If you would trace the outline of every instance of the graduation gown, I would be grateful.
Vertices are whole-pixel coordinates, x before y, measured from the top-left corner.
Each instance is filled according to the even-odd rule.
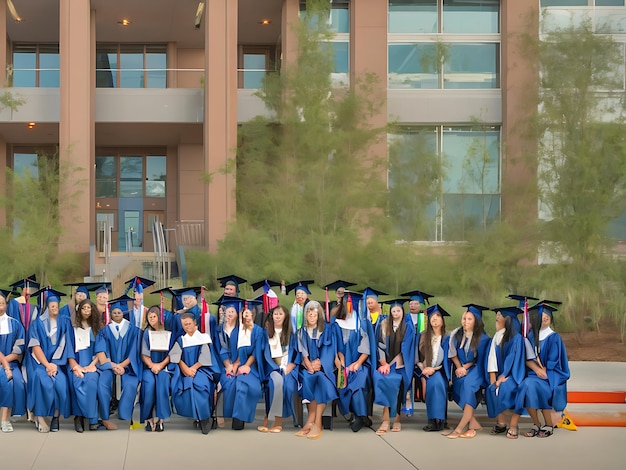
[[[289,339],[289,344],[283,346],[280,342],[280,335],[276,334],[271,340],[266,334],[265,336],[268,340],[268,345],[264,348],[265,362],[264,370],[265,374],[265,383],[267,391],[265,399],[266,411],[266,415],[268,415],[275,395],[275,386],[282,386],[282,418],[296,416],[294,406],[294,396],[297,392],[298,388],[298,369],[299,359],[297,347],[297,335],[292,333]],[[288,363],[292,363],[296,365],[289,374],[284,373]],[[276,372],[280,374],[279,381],[275,382],[276,375],[272,372]],[[275,361],[280,360],[280,365]]]
[[[496,379],[502,375],[508,379],[501,383],[497,390],[494,383],[489,385],[486,389],[485,397],[487,406],[488,416],[493,419],[499,414],[509,409],[514,409],[517,391],[525,376],[525,354],[523,338],[518,332],[505,344],[495,344],[495,338],[490,341],[490,345],[488,349],[489,355],[492,347],[494,349],[497,363]],[[489,370],[487,367],[486,376],[489,377]],[[486,367],[489,361],[487,360],[485,363]]]
[[[20,367],[20,362],[24,356],[25,344],[25,337],[24,329],[20,322],[6,314],[0,316],[0,351],[5,357],[14,354],[20,356],[15,360],[8,363],[13,377],[11,381],[8,380],[5,369],[0,366],[0,407],[5,407],[12,408],[12,415],[23,415],[26,411],[26,393],[25,384]]]
[[[334,361],[336,354],[335,332],[330,324],[326,324],[323,333],[313,339],[305,327],[297,331],[297,346],[300,358],[299,375],[299,381],[301,385],[300,395],[304,400],[315,401],[319,404],[326,404],[338,398],[338,393],[336,387],[336,378],[334,372]],[[303,367],[302,361],[306,356],[311,361],[319,359],[321,364],[321,370],[312,374]]]
[[[81,416],[88,419],[91,425],[97,423],[98,417],[98,403],[97,399],[98,385],[100,374],[98,370],[91,372],[85,372],[82,378],[77,377],[74,373],[68,370],[69,384],[71,399],[71,413],[75,416]],[[85,367],[92,363],[95,353],[96,338],[90,327],[89,330],[89,344],[81,344],[78,339],[78,334],[77,330],[85,330],[74,327],[72,331],[68,334],[70,351],[68,353],[68,358],[74,358],[80,366]]]
[[[389,407],[391,419],[395,417],[397,413],[398,398],[400,394],[404,397],[410,388],[413,372],[413,367],[415,360],[415,334],[412,322],[401,321],[406,326],[400,349],[403,367],[398,368],[396,363],[391,365],[389,374],[384,375],[377,370],[382,357],[389,365],[394,359],[391,355],[390,335],[383,335],[382,325],[387,322],[388,316],[378,317],[375,336],[376,340],[376,368],[373,369],[374,403],[382,406]]]
[[[131,418],[142,369],[139,357],[139,339],[141,331],[125,319],[119,324],[111,323],[100,331],[96,340],[95,353],[104,353],[110,361],[103,364],[99,364],[100,376],[98,387],[98,399],[100,406],[100,418],[108,421],[110,414],[110,405],[113,380],[115,375],[111,366],[111,362],[119,364],[129,358],[131,363],[125,367],[125,372],[121,377],[121,394],[118,405],[118,415],[120,420],[127,420]],[[119,331],[115,328],[119,326]]]
[[[424,376],[419,366],[415,365],[415,376],[420,380],[424,377],[426,384],[426,398],[425,402],[427,414],[427,418],[430,420],[436,419],[445,420],[448,401],[448,396],[447,396],[450,377],[450,361],[448,360],[449,340],[449,336],[445,335],[441,340],[436,359],[432,363],[424,366],[438,367],[442,367],[429,377]],[[417,343],[416,352],[417,356],[416,363],[421,362],[425,359],[419,355],[419,342],[421,339],[421,333],[417,337]]]
[[[361,354],[367,354],[368,358],[356,372],[349,372],[346,386],[338,391],[339,397],[339,411],[345,415],[352,413],[356,416],[368,416],[368,408],[367,397],[371,387],[371,345],[374,341],[371,324],[367,321],[359,321],[357,327],[352,319],[347,321],[337,319],[331,325],[337,350],[344,355],[346,367],[358,360]]]
[[[214,395],[216,386],[220,379],[219,356],[215,347],[209,335],[196,331],[192,337],[186,334],[176,339],[169,353],[171,364],[175,365],[171,383],[172,401],[177,414],[200,421],[208,419],[212,416],[213,412]],[[182,361],[190,367],[199,362],[201,366],[194,377],[185,376],[178,365]]]
[[[540,332],[540,359],[547,372],[547,379],[540,379],[532,369],[527,369],[527,376],[519,387],[515,403],[515,413],[522,414],[524,408],[545,409],[553,409],[558,412],[563,411],[567,404],[567,384],[570,374],[566,350],[560,335],[552,330],[545,338]]]
[[[154,411],[157,418],[162,419],[166,419],[171,416],[170,395],[171,378],[173,367],[170,363],[155,375],[151,369],[144,365],[142,375],[142,379],[140,393],[140,423],[151,417]],[[174,344],[174,339],[170,331],[170,338],[167,350],[151,350],[150,329],[147,328],[143,331],[141,343],[141,354],[150,358],[153,363],[160,363],[165,360]]]
[[[480,337],[476,350],[476,354],[470,347],[466,352],[465,348],[461,348],[454,336],[458,328],[450,334],[450,349],[455,348],[461,365],[468,363],[473,363],[465,376],[460,378],[456,377],[455,373],[451,370],[453,399],[462,410],[466,404],[475,408],[478,406],[477,393],[486,386],[485,369],[484,361],[486,360],[487,352],[487,348],[490,340],[489,336],[485,333]]]
[[[47,312],[36,319],[29,329],[29,340],[28,345],[31,356],[31,367],[29,371],[30,395],[27,396],[27,407],[32,410],[35,416],[53,416],[56,409],[66,418],[70,416],[70,405],[67,372],[67,360],[71,350],[68,338],[73,332],[70,320],[64,317],[57,317],[57,326],[56,331],[51,331],[51,321]],[[35,346],[40,346],[47,361],[57,365],[58,371],[54,377],[48,376],[44,365],[38,362],[34,355],[33,350]]]

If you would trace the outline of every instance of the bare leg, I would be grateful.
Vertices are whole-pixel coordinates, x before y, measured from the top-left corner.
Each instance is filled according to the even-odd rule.
[[[383,407],[382,420],[382,421],[378,429],[377,428],[376,434],[380,435],[384,434],[388,432],[390,427],[390,416],[389,407]]]
[[[322,434],[322,418],[323,414],[326,404],[316,404],[315,419],[313,423],[307,436],[310,439],[315,439],[319,438]]]

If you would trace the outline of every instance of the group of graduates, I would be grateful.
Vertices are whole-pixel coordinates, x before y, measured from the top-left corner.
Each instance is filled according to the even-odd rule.
[[[262,294],[252,301],[239,298],[239,286],[247,280],[233,275],[217,278],[225,293],[216,301],[218,316],[210,314],[203,287],[159,289],[161,304],[148,308],[143,305],[144,290],[155,282],[138,276],[128,281],[125,294],[110,301],[110,284],[77,284],[72,300],[59,309],[62,292],[37,284],[34,276],[18,281],[0,293],[0,403],[2,432],[14,431],[9,417],[26,414],[40,432],[59,431],[59,417],[74,417],[74,430],[117,429],[109,417],[116,408],[119,420],[132,420],[135,405],[147,431],[161,432],[173,409],[180,416],[191,418],[203,434],[224,425],[224,418],[230,418],[235,431],[254,421],[257,404],[263,400],[266,416],[258,432],[281,433],[284,419],[291,417],[300,437],[318,440],[325,428],[332,427],[333,403],[354,432],[371,425],[374,403],[384,409],[377,434],[401,431],[400,414],[413,415],[414,398],[425,402],[428,421],[423,431],[442,431],[447,438],[473,438],[481,427],[473,412],[484,398],[489,417],[497,419],[491,433],[517,439],[519,417],[527,411],[534,422],[526,437],[549,437],[553,432],[552,410],[565,410],[569,372],[563,341],[551,327],[557,302],[510,294],[519,305],[492,309],[474,304],[465,304],[460,327],[447,334],[445,317],[450,315],[437,303],[426,308],[432,295],[416,290],[402,294],[403,298],[380,302],[377,296],[388,295],[368,286],[360,292],[347,290],[356,284],[340,280],[325,286],[326,302],[310,300],[309,280],[286,285],[286,293],[296,293],[291,309],[279,304],[272,287],[281,284],[264,279],[251,285]],[[448,401],[454,401],[464,412],[453,431],[447,427]],[[496,332],[492,339],[484,332],[483,313],[495,311]],[[173,297],[171,309],[164,308],[164,295]],[[308,410],[306,422],[300,422],[303,403]],[[96,303],[90,301],[90,292],[96,290]],[[329,301],[328,292],[335,291],[336,300]],[[39,307],[30,301],[30,296],[38,298]],[[381,303],[389,306],[385,315]]]

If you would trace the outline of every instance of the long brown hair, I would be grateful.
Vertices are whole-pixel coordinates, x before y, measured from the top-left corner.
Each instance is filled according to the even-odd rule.
[[[420,338],[419,345],[419,358],[425,367],[431,367],[433,357],[432,350],[432,339],[435,334],[434,330],[430,322],[430,318],[429,316],[426,329]],[[441,333],[442,341],[445,336],[446,330],[444,317],[437,311],[431,314],[434,315],[439,315],[442,321]]]
[[[478,344],[484,332],[484,324],[482,318],[477,316],[472,313],[475,319],[474,327],[472,333],[472,339],[470,344],[470,348],[476,356]],[[460,345],[465,332],[461,326],[456,333],[455,336],[456,343]]]
[[[291,335],[291,325],[290,314],[288,310],[285,306],[279,304],[270,310],[268,317],[266,321],[266,327],[268,334],[268,338],[273,338],[275,334],[275,327],[274,323],[273,314],[276,310],[281,310],[284,314],[284,320],[280,337],[280,341],[282,346],[287,346],[289,343]]]
[[[390,311],[387,318],[381,323],[381,340],[386,341],[387,335],[390,338],[388,355],[391,360],[400,353],[402,343],[406,329],[405,316],[404,311],[398,328],[394,333],[393,328],[393,319]]]
[[[74,326],[78,328],[82,328],[82,322],[83,320],[81,311],[83,306],[89,304],[91,307],[91,315],[85,321],[90,327],[95,337],[102,328],[103,328],[103,324],[101,316],[98,311],[97,306],[89,299],[85,299],[80,302],[77,307],[76,312],[74,319]]]

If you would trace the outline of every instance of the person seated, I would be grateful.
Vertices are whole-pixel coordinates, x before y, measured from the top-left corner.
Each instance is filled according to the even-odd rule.
[[[181,314],[181,324],[185,334],[176,339],[169,354],[169,361],[175,365],[171,386],[172,394],[172,402],[176,411],[179,415],[193,419],[197,421],[203,434],[208,434],[213,426],[212,419],[214,408],[214,396],[217,384],[220,378],[219,356],[210,335],[202,333],[198,330],[195,317],[191,312]]]

